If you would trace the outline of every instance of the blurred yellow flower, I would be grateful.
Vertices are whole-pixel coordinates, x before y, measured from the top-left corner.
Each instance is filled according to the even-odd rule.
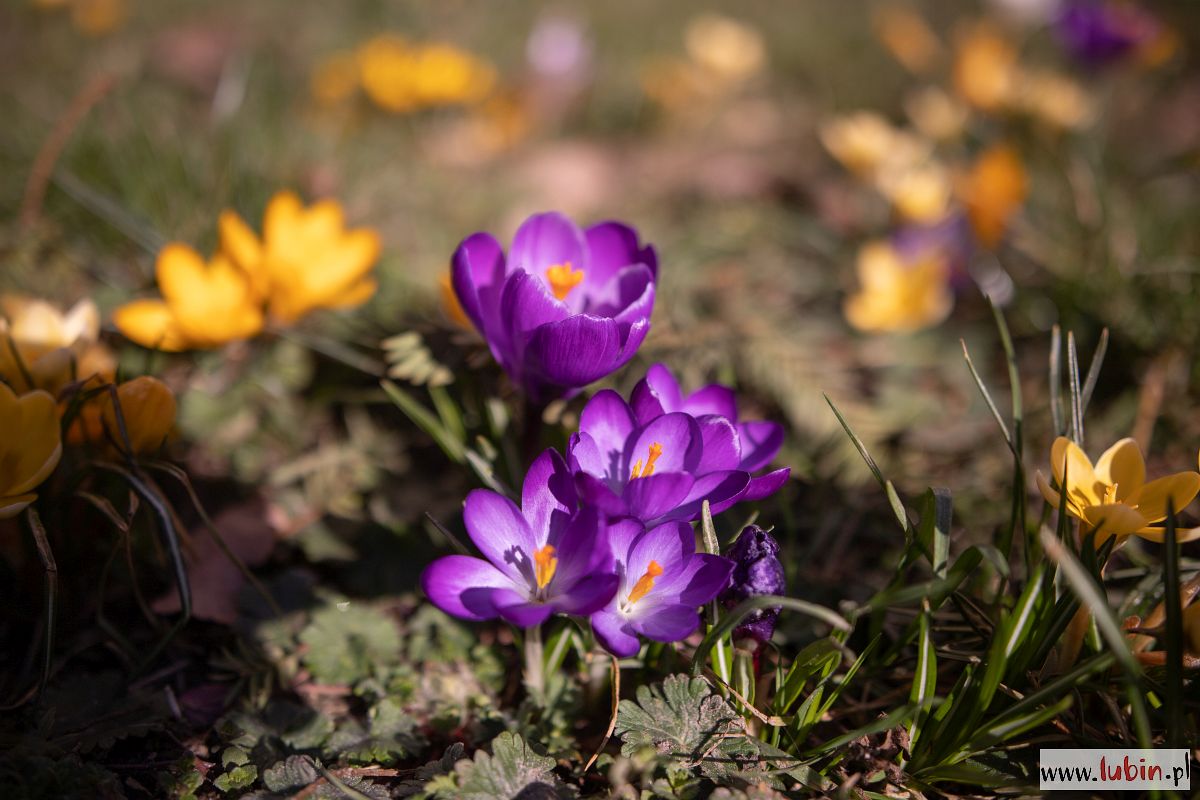
[[[728,83],[736,83],[744,81],[761,71],[766,63],[766,48],[760,33],[752,27],[735,19],[712,13],[704,13],[689,21],[684,32],[685,48],[692,61],[707,71],[712,77]]]
[[[52,10],[66,7],[70,9],[72,22],[76,29],[90,36],[100,36],[115,32],[124,22],[128,12],[126,0],[32,0],[35,6],[44,10]]]
[[[953,306],[953,294],[948,283],[949,271],[945,261],[931,254],[909,263],[904,261],[888,242],[879,241],[867,244],[860,251],[856,266],[861,290],[847,299],[844,309],[845,317],[853,327],[865,332],[912,332],[937,324],[946,318]]]
[[[496,83],[496,73],[491,64],[453,45],[442,43],[411,44],[394,34],[384,34],[373,38],[359,47],[356,56],[361,84],[368,97],[381,108],[394,113],[403,113],[427,107],[473,104],[486,98]]]
[[[61,456],[61,442],[58,416],[54,399],[49,393],[39,390],[19,396],[7,385],[0,383],[0,519],[13,517],[35,500],[37,495],[34,491],[53,471]]]
[[[872,111],[859,111],[829,120],[819,128],[819,136],[827,151],[846,168],[862,178],[870,178],[883,169],[895,169],[919,163],[928,159],[931,151],[929,144],[893,125],[881,115]]]
[[[871,18],[876,36],[897,61],[909,71],[918,74],[929,72],[936,66],[942,55],[942,44],[922,17],[912,8],[896,4],[890,4],[876,9]]]
[[[450,273],[443,273],[439,278],[439,289],[442,308],[444,314],[450,321],[467,330],[475,330],[473,325],[463,309],[453,288]]]
[[[1059,129],[1078,129],[1086,126],[1094,120],[1096,114],[1093,102],[1083,87],[1065,75],[1048,71],[1040,71],[1023,74],[1018,92],[1013,99],[1014,109]]]
[[[100,315],[94,303],[87,299],[77,302],[67,313],[44,301],[13,294],[0,295],[0,378],[22,393],[34,389],[43,389],[56,395],[70,381],[97,375],[108,378],[115,371],[115,359],[99,340]]]
[[[1024,202],[1028,188],[1028,179],[1021,160],[1013,148],[1003,144],[993,146],[982,154],[959,183],[958,192],[977,240],[988,249],[995,248],[1003,237],[1013,216]]]
[[[310,91],[314,100],[321,106],[334,106],[352,97],[357,92],[359,81],[359,62],[354,53],[339,52],[322,59],[313,70],[310,80]]]
[[[270,317],[286,325],[319,308],[344,308],[361,304],[373,295],[378,286],[370,274],[380,254],[381,242],[376,231],[364,228],[346,230],[342,207],[334,200],[321,200],[306,209],[295,193],[278,192],[268,204],[264,217],[262,239],[235,212],[225,210],[219,220],[221,249],[248,277],[252,293],[267,302]]]
[[[114,387],[132,454],[143,455],[154,453],[161,447],[174,428],[177,406],[174,394],[162,381],[150,376],[141,376]],[[121,432],[121,424],[117,417],[111,391],[106,386],[103,391],[83,403],[67,434],[68,443],[74,445],[90,443],[113,453],[125,451],[125,439]]]
[[[893,205],[898,214],[906,220],[921,223],[931,223],[943,218],[946,214],[952,192],[949,173],[940,162],[930,160],[923,163],[882,170],[875,182],[877,188]]]
[[[157,281],[163,300],[146,299],[134,301],[118,308],[114,314],[114,323],[125,336],[142,346],[168,351],[214,348],[232,341],[253,337],[263,329],[264,321],[260,299],[247,275],[224,254],[218,252],[207,265],[197,252],[184,244],[170,243],[160,251],[156,266]]]
[[[907,97],[904,104],[905,112],[917,130],[925,136],[935,140],[944,141],[958,138],[962,133],[969,119],[969,111],[966,106],[940,88],[931,86],[917,91]]]
[[[1166,519],[1169,500],[1175,511],[1180,511],[1191,502],[1200,490],[1200,473],[1187,470],[1145,483],[1146,471],[1142,454],[1134,439],[1122,439],[1105,451],[1094,466],[1082,449],[1067,437],[1057,437],[1051,448],[1052,483],[1038,470],[1035,481],[1050,506],[1058,508],[1065,475],[1067,513],[1087,524],[1086,532],[1095,531],[1095,543],[1098,547],[1113,536],[1123,537],[1134,535],[1153,541],[1162,541],[1164,528],[1151,526]],[[1200,529],[1178,531],[1179,542],[1200,538]]]
[[[1009,104],[1020,82],[1019,68],[1016,50],[1008,40],[989,24],[979,23],[960,32],[956,39],[956,55],[953,67],[953,79],[956,90],[968,103],[989,112],[1000,110]]]

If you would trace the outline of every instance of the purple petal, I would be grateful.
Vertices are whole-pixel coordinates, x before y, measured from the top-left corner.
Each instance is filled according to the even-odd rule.
[[[582,387],[606,376],[620,366],[621,348],[621,335],[616,321],[610,318],[600,318],[581,314],[541,326],[531,333],[526,350],[529,370],[533,378],[547,385],[569,388]]]
[[[465,501],[463,518],[468,532],[473,542],[488,560],[515,581],[531,586],[533,581],[532,556],[541,544],[516,505],[511,500],[490,490],[479,489],[471,492]]]
[[[514,589],[514,582],[493,565],[481,559],[462,555],[452,555],[437,559],[424,570],[421,577],[422,590],[434,605],[449,614],[466,619],[481,620],[496,617],[499,612],[494,603],[493,596],[496,589]]]
[[[690,474],[679,472],[657,472],[652,475],[631,480],[625,487],[622,497],[628,506],[629,513],[646,522],[655,520],[672,511],[686,499],[695,481]]]
[[[555,547],[558,561],[551,588],[558,594],[558,587],[569,585],[583,576],[613,571],[612,553],[608,542],[604,535],[606,531],[605,521],[598,509],[587,507],[578,512],[560,532],[548,542]]]
[[[598,316],[627,317],[630,322],[638,318],[648,317],[653,308],[653,298],[654,278],[649,269],[639,264],[623,268],[607,285],[602,293],[588,298],[587,312]]]
[[[647,638],[657,641],[669,643],[683,640],[696,631],[700,623],[700,619],[695,607],[681,604],[661,604],[640,609],[636,603],[633,610],[635,616],[632,620],[632,628]]]
[[[611,388],[599,392],[590,399],[581,412],[579,428],[579,434],[589,436],[604,464],[592,463],[585,470],[595,475],[613,479],[622,474],[621,458],[628,439],[636,426],[630,406]]]
[[[654,464],[655,472],[695,472],[703,452],[703,443],[697,421],[689,415],[678,413],[669,413],[655,419],[627,440],[624,456],[624,473],[628,475],[639,459],[645,469],[651,446],[660,445],[661,451]]]
[[[576,269],[588,270],[587,247],[582,231],[567,217],[557,212],[532,215],[517,230],[510,250],[509,259],[514,268],[530,272],[543,281],[545,270],[552,266],[570,263]]]
[[[709,500],[711,513],[715,516],[736,503],[749,484],[750,476],[743,471],[736,470],[709,473],[697,479],[687,498],[673,511],[667,516],[671,519],[682,520],[698,519],[702,512],[702,504],[705,499]]]
[[[691,556],[684,568],[674,575],[667,576],[661,588],[664,596],[675,595],[679,603],[695,608],[712,600],[726,588],[735,565],[732,560],[716,555],[702,553]]]
[[[736,424],[738,414],[735,395],[732,389],[726,386],[718,384],[711,384],[694,392],[684,400],[682,410],[695,416],[712,414],[725,417]]]
[[[576,488],[583,505],[595,507],[604,514],[610,517],[616,517],[623,516],[629,513],[628,503],[618,495],[602,479],[597,478],[586,472],[579,472],[575,475],[576,483]]]
[[[770,463],[782,447],[784,439],[784,428],[777,423],[769,421],[748,421],[737,424],[741,449],[742,461],[739,468],[749,472],[754,472]]]
[[[553,597],[552,602],[556,611],[567,614],[585,616],[595,613],[609,604],[617,591],[619,580],[617,574],[609,573],[589,575],[572,584],[569,588]]]
[[[654,527],[638,537],[629,550],[626,565],[627,582],[631,587],[646,571],[651,561],[655,561],[662,570],[662,576],[656,580],[655,587],[651,592],[657,592],[672,575],[682,570],[685,562],[695,551],[695,535],[690,525],[683,522],[671,522]]]
[[[506,270],[505,256],[501,247],[494,237],[485,232],[478,232],[463,240],[456,249],[451,259],[451,278],[456,295],[465,312],[492,347],[494,354],[504,349],[504,342],[496,337],[507,339],[499,319],[500,301]]]
[[[631,396],[631,404],[639,425],[644,425],[665,413],[682,410],[682,397],[679,386],[671,372],[660,363],[651,366],[642,380],[635,386]]]
[[[568,318],[570,312],[565,304],[554,297],[543,281],[523,271],[514,271],[505,282],[500,304],[500,315],[507,325],[507,331],[514,348],[520,349],[531,332],[543,325]]]
[[[640,648],[640,642],[631,624],[617,612],[606,610],[591,614],[591,623],[597,639],[603,647],[616,656],[624,658],[634,656]]]
[[[630,552],[636,540],[645,533],[645,527],[639,520],[627,518],[613,522],[609,524],[607,536],[610,548],[615,561],[619,563],[623,569],[628,564]]]
[[[709,414],[697,418],[703,444],[703,452],[696,470],[700,474],[711,472],[738,469],[741,461],[740,446],[737,431],[727,417]]]
[[[527,628],[539,625],[549,618],[554,611],[552,606],[543,602],[534,602],[525,594],[513,590],[495,589],[493,593],[493,601],[500,616],[510,623],[520,627]]]
[[[645,264],[653,274],[657,274],[657,257],[653,246],[640,247],[637,232],[634,228],[619,222],[607,221],[591,226],[584,232],[589,250],[589,266],[596,276],[596,285],[603,285],[622,268],[635,264]]]
[[[523,481],[521,511],[536,540],[548,540],[550,531],[560,529],[575,511],[578,504],[573,476],[561,455],[553,448],[545,450],[532,464]]]
[[[785,484],[790,475],[790,468],[783,468],[758,477],[752,478],[738,501],[753,501],[760,500],[773,494]]]

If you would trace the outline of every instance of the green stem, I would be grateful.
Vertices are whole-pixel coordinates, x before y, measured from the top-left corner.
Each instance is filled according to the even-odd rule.
[[[541,625],[536,625],[526,629],[524,642],[525,658],[525,671],[524,680],[526,688],[530,695],[539,705],[545,702],[545,686],[543,644]]]

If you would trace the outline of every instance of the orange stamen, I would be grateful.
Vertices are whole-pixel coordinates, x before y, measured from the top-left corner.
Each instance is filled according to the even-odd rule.
[[[661,566],[655,561],[651,559],[645,572],[638,580],[629,594],[627,602],[631,604],[635,603],[651,591],[654,585],[655,578],[661,575],[663,571]]]
[[[569,293],[584,280],[584,270],[574,270],[570,262],[550,266],[546,271],[546,278],[555,297],[559,300],[565,300]]]
[[[636,461],[631,470],[631,480],[641,477],[648,477],[654,473],[655,463],[663,452],[663,446],[657,442],[650,445],[648,449],[648,456],[646,460],[644,469],[642,460]]]
[[[552,579],[555,573],[558,561],[555,547],[551,545],[546,545],[534,552],[535,576],[538,590],[546,587]]]

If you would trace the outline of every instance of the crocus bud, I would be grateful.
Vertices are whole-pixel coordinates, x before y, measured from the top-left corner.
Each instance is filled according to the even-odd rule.
[[[722,601],[727,609],[750,597],[765,595],[781,595],[786,591],[785,573],[778,558],[779,544],[772,535],[754,524],[744,529],[727,556],[736,563],[728,586],[721,596]],[[777,623],[780,607],[773,607],[753,611],[734,630],[733,636],[735,640],[750,639],[760,645],[770,639]]]

